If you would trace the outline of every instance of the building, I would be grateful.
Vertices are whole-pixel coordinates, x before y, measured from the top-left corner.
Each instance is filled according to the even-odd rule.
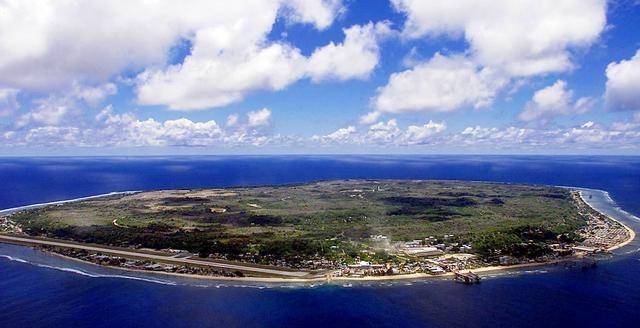
[[[444,253],[440,250],[434,247],[413,247],[409,248],[405,248],[403,251],[404,254],[411,256],[434,256],[443,254]]]

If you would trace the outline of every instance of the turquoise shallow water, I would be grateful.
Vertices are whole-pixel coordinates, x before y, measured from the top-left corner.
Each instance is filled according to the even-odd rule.
[[[565,326],[608,327],[635,326],[640,316],[637,310],[640,303],[640,244],[637,240],[592,270],[571,269],[561,265],[492,274],[479,285],[470,287],[443,280],[432,280],[373,283],[293,285],[234,283],[171,278],[148,274],[133,274],[55,258],[27,248],[0,244],[0,325],[4,327],[71,326],[90,327],[135,326],[212,326],[216,327],[295,326],[512,327]],[[566,185],[607,190],[609,196],[593,190],[590,202],[604,212],[619,217],[639,231],[640,224],[633,215],[640,213],[640,157],[598,157],[412,156],[280,157],[109,158],[0,159],[0,208],[79,197],[116,191],[301,182],[319,179],[346,178],[406,178],[479,180]]]

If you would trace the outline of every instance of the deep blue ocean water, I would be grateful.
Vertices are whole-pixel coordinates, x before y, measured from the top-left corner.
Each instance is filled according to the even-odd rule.
[[[165,327],[186,326],[238,327],[327,326],[452,327],[633,327],[640,321],[640,244],[637,240],[591,271],[554,266],[491,275],[478,286],[465,286],[442,280],[342,285],[294,286],[220,283],[169,279],[152,275],[130,276],[120,271],[58,259],[27,248],[0,244],[0,327]],[[0,158],[0,209],[36,203],[67,199],[116,191],[295,183],[323,179],[349,178],[452,179],[564,185],[606,190],[622,209],[640,217],[640,157],[446,156],[241,156],[225,157],[135,158]],[[640,222],[627,222],[639,232]]]

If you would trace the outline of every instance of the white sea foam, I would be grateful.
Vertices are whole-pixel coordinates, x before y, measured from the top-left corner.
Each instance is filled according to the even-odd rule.
[[[80,275],[93,278],[106,278],[125,279],[142,281],[155,283],[167,285],[178,285],[175,282],[155,279],[124,275],[117,275],[101,274],[89,273],[78,269],[66,267],[62,267],[43,264],[30,262],[26,260],[19,258],[14,257],[7,255],[0,254],[0,258],[4,258],[8,260],[32,265],[43,268],[56,270]]]
[[[108,278],[125,279],[142,281],[155,283],[167,285],[178,285],[175,282],[162,280],[132,276],[124,275],[120,275],[98,274],[90,273],[80,270],[72,268],[64,267],[53,266],[42,264],[33,264],[39,267],[52,269],[67,272],[81,275],[94,278]]]
[[[11,261],[13,261],[23,263],[30,263],[27,261],[19,258],[11,257],[13,256],[4,255],[0,255],[1,258],[5,258]]]

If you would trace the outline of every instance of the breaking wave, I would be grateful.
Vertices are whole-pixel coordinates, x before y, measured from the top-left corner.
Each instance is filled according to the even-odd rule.
[[[8,260],[17,262],[24,263],[43,268],[51,269],[66,272],[80,275],[93,278],[109,278],[122,279],[135,280],[168,285],[177,285],[177,283],[170,281],[148,278],[136,277],[134,276],[120,275],[98,274],[90,273],[77,269],[72,268],[55,266],[30,262],[26,260],[19,258],[14,257],[7,255],[1,255],[0,253],[0,258],[4,258]]]
[[[13,256],[4,255],[0,255],[1,258],[5,258],[11,261],[13,261],[23,263],[30,263],[27,261],[19,258],[11,257]]]

